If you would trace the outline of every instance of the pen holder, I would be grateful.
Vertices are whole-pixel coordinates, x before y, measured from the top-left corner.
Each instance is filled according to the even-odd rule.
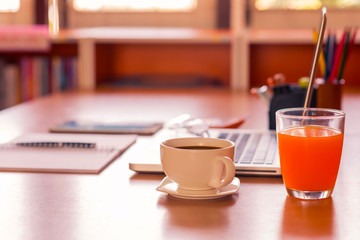
[[[342,98],[342,86],[344,83],[344,81],[340,81],[340,83],[333,83],[325,82],[327,83],[318,84],[317,93],[317,107],[322,108],[329,108],[341,110]]]
[[[302,88],[297,85],[291,85],[285,84],[287,85],[275,86],[273,89],[273,95],[270,102],[269,111],[269,129],[276,130],[275,112],[280,109],[286,108],[299,107],[303,107],[305,101],[307,90],[306,88]],[[316,99],[317,90],[318,89],[314,88],[310,104],[310,107],[316,107],[317,97]]]

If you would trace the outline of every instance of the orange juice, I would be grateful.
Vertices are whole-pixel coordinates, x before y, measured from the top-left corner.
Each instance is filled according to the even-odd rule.
[[[280,161],[284,182],[288,189],[307,191],[316,191],[331,190],[334,188],[338,172],[342,152],[343,134],[338,130],[327,127],[317,126],[299,126],[282,129],[278,134],[278,140]]]

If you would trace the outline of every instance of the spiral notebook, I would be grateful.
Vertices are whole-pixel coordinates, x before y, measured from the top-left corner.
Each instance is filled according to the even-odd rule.
[[[113,135],[91,134],[66,134],[44,133],[34,133],[21,136],[10,142],[0,145],[0,171],[14,171],[37,172],[79,173],[99,173],[118,157],[122,153],[136,141],[136,135]]]

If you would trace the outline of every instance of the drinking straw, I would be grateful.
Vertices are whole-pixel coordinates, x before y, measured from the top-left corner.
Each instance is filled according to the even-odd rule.
[[[308,108],[310,105],[311,98],[313,90],[314,79],[319,59],[319,57],[322,45],[326,24],[326,9],[324,6],[322,9],[322,16],[319,33],[315,49],[314,56],[312,63],[312,65],[309,80],[309,85],[308,85],[304,108]]]
[[[334,59],[334,62],[329,76],[329,80],[330,82],[334,82],[335,81],[334,77],[338,69],[340,62],[340,60],[345,43],[346,37],[346,33],[344,30],[341,41],[340,42],[338,47],[337,47]]]
[[[342,56],[338,78],[337,78],[339,82],[341,80],[343,75],[345,64],[347,59],[349,43],[350,39],[350,31],[347,31],[346,36],[346,38],[344,46],[344,50]]]
[[[324,76],[325,72],[325,62],[324,53],[322,49],[321,47],[319,59],[319,64],[318,62],[320,70],[322,76]],[[319,36],[319,33],[315,30],[313,30],[313,38],[315,45],[317,41],[317,40]]]

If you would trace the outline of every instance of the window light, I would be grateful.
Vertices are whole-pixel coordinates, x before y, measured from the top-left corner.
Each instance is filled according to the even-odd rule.
[[[73,0],[73,6],[75,10],[82,11],[143,11],[179,11],[190,11],[196,8],[197,0],[135,0],[137,1],[131,0]]]
[[[0,1],[0,12],[17,12],[19,10],[20,6],[20,0],[12,0],[10,1]]]

